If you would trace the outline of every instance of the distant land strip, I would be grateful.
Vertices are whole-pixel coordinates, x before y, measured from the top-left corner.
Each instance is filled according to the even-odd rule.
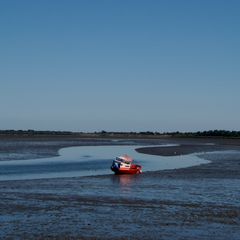
[[[103,138],[103,137],[107,138],[122,137],[122,138],[129,137],[144,138],[173,137],[213,137],[236,138],[240,138],[240,131],[217,130],[200,131],[194,132],[178,132],[180,131],[172,132],[154,132],[150,131],[132,132],[118,132],[104,131],[104,130],[97,132],[83,132],[61,131],[40,131],[34,130],[28,129],[30,130],[0,130],[0,136],[58,136],[81,137],[99,137]]]

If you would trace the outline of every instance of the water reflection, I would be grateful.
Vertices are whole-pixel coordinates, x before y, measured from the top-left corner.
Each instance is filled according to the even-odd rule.
[[[142,154],[135,151],[138,146],[86,146],[82,147],[73,147],[61,149],[59,152],[60,156],[58,157],[40,159],[24,160],[0,161],[0,180],[20,180],[31,179],[69,177],[86,176],[98,175],[113,174],[110,169],[110,165],[115,157],[126,153],[133,157],[136,161],[136,163],[142,165],[143,169],[143,172],[186,167],[197,165],[203,163],[207,163],[208,161],[199,158],[193,154],[192,155],[180,156],[165,157]],[[136,176],[120,175],[121,176],[116,176],[114,181],[118,179],[120,186],[130,186],[132,181],[136,180]]]
[[[139,182],[141,178],[141,175],[133,175],[123,174],[121,175],[113,175],[111,178],[112,182],[116,188],[117,188],[122,192],[131,192],[135,189],[133,189],[137,182]]]

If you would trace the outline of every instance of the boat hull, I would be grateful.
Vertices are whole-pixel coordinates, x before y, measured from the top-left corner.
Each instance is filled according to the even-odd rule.
[[[142,167],[139,165],[132,165],[130,168],[126,169],[117,168],[111,167],[111,169],[114,173],[118,175],[121,174],[141,174],[142,172]]]

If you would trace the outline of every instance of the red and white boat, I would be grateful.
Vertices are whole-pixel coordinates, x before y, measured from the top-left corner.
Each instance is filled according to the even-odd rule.
[[[130,156],[126,155],[122,155],[124,156],[115,157],[117,158],[112,162],[111,169],[116,174],[138,174],[142,173],[142,166],[134,164],[133,165],[133,160]]]

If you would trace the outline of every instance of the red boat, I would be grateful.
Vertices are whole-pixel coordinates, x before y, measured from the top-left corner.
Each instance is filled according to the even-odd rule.
[[[142,173],[142,166],[134,164],[133,165],[133,160],[130,156],[126,155],[122,156],[120,156],[115,159],[112,164],[111,169],[116,174],[138,174]]]

